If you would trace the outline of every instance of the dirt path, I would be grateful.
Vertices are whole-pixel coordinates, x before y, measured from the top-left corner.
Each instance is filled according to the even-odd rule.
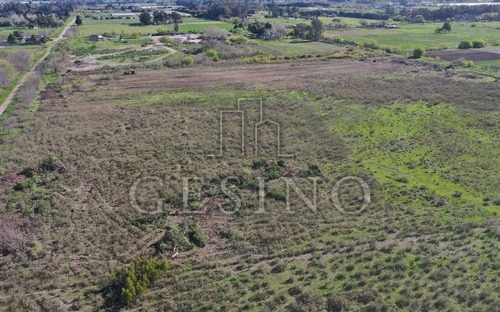
[[[74,23],[76,18],[75,18],[69,23],[68,23],[59,36],[54,39],[50,45],[49,44],[45,53],[33,66],[19,81],[15,87],[12,90],[3,103],[0,107],[0,115],[4,114],[3,113],[11,103],[15,96],[18,90],[22,87],[29,77],[36,69],[46,58],[50,53],[52,51],[52,47],[59,41],[63,39],[66,32]]]
[[[83,71],[89,71],[99,69],[108,66],[112,67],[119,66],[136,65],[133,63],[118,63],[107,60],[100,60],[100,64],[97,64],[99,58],[110,56],[117,55],[128,52],[134,51],[134,48],[129,50],[124,50],[117,52],[105,54],[97,55],[90,55],[86,57],[81,60],[84,64],[88,64],[84,67],[76,67],[68,68],[72,71],[82,72]],[[164,55],[162,55],[157,58],[144,62],[144,64],[148,64],[158,62],[171,55],[179,51],[169,47],[159,41],[160,36],[149,36],[149,38],[153,40],[154,44],[144,47],[136,51],[142,51],[150,49],[155,48],[155,47],[168,50],[171,53]]]
[[[122,90],[147,89],[163,89],[194,86],[201,86],[215,84],[249,82],[254,82],[267,83],[274,80],[291,79],[297,79],[297,77],[314,76],[342,77],[347,72],[351,73],[376,72],[390,72],[401,71],[405,68],[399,66],[389,61],[372,63],[373,62],[362,62],[355,60],[345,60],[341,61],[322,61],[298,63],[264,64],[239,65],[235,66],[204,68],[206,67],[182,68],[157,71],[159,70],[138,71],[136,75],[127,76],[122,79],[109,81],[108,84],[115,89],[102,91],[104,93],[114,93],[117,89]],[[109,73],[110,77],[117,74]]]

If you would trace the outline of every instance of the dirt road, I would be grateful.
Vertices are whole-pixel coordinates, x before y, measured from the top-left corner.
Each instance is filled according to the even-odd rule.
[[[144,62],[144,64],[148,64],[157,62],[161,62],[165,58],[179,51],[169,47],[159,41],[160,36],[149,36],[154,42],[154,44],[144,47],[138,50],[131,49],[129,50],[122,50],[118,52],[108,53],[109,54],[91,55],[87,56],[80,60],[83,62],[84,66],[75,66],[68,69],[76,72],[90,71],[106,67],[106,66],[113,67],[124,66],[128,65],[130,66],[135,64],[133,63],[122,63],[114,62],[107,60],[100,60],[98,64],[98,58],[109,56],[118,55],[126,52],[139,51],[143,51],[155,48],[164,49],[170,52],[169,54],[163,55],[148,61]]]
[[[348,60],[344,61],[321,61],[304,63],[264,64],[257,64],[222,67],[206,68],[186,68],[172,69],[157,71],[140,71],[135,75],[129,76],[119,80],[112,79],[107,83],[117,89],[127,90],[138,89],[161,89],[229,83],[250,82],[269,82],[274,80],[291,79],[297,79],[297,77],[312,76],[324,76],[333,77],[345,75],[346,73],[361,72],[372,72],[376,71],[387,72],[392,70],[400,71],[401,67],[394,63],[388,61],[375,63]],[[110,73],[111,76],[116,74]]]
[[[68,23],[59,36],[54,39],[51,44],[49,44],[45,53],[24,76],[23,76],[12,90],[3,103],[0,107],[0,115],[4,114],[3,113],[11,103],[15,96],[17,92],[24,84],[27,80],[33,73],[36,69],[46,58],[50,53],[54,44],[63,39],[66,32],[74,23],[76,19],[74,19],[69,23]]]

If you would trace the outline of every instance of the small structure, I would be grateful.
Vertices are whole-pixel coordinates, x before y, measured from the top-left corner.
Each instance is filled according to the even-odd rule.
[[[91,35],[89,38],[89,40],[94,41],[103,41],[104,39],[105,38],[101,35]]]
[[[125,18],[130,19],[130,18],[134,19],[138,16],[137,15],[136,13],[132,13],[123,12],[119,13],[110,13],[112,19],[120,19]]]

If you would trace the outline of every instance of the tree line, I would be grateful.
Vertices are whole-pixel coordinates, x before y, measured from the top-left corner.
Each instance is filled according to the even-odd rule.
[[[71,1],[60,1],[58,2],[37,4],[33,3],[9,2],[0,4],[0,26],[4,27],[17,26],[32,28],[36,26],[41,27],[57,27],[63,24],[64,22],[75,9],[75,3]]]

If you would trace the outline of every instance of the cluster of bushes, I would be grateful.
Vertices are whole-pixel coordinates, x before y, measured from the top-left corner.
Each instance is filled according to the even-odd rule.
[[[242,58],[243,62],[250,63],[274,62],[278,62],[294,60],[328,60],[350,58],[361,58],[381,55],[381,53],[376,51],[371,51],[359,49],[351,49],[347,51],[337,51],[333,53],[328,55],[314,54],[308,54],[288,56],[255,55],[257,56],[248,57]]]
[[[152,283],[160,277],[163,272],[167,271],[169,267],[167,261],[163,260],[156,261],[147,259],[137,258],[132,265],[121,268],[117,271],[111,270],[109,277],[110,285],[114,298],[118,298],[123,305],[128,305],[134,301],[136,297],[141,296]]]
[[[476,40],[472,41],[466,40],[464,40],[459,43],[458,48],[461,49],[480,48],[481,48],[485,47],[486,43],[485,41],[481,40]]]
[[[206,244],[207,240],[203,232],[198,226],[198,220],[192,217],[187,217],[179,225],[168,225],[164,235],[155,245],[156,250],[159,252],[173,251],[175,249],[182,251],[191,250],[195,246],[203,248]]]
[[[357,42],[352,40],[348,40],[344,38],[339,36],[331,37],[321,38],[321,42],[332,44],[339,44],[356,46],[362,48],[366,48],[380,50],[384,51],[388,53],[400,53],[402,50],[398,47],[383,44],[379,44],[375,41],[361,42]]]

